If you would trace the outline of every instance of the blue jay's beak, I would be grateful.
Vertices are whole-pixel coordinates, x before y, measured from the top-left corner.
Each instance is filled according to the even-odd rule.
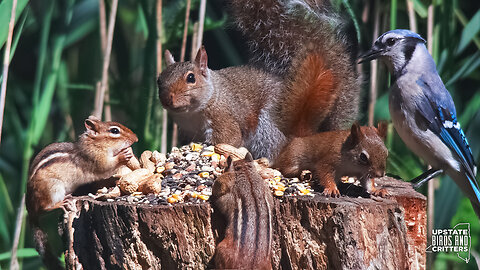
[[[380,54],[384,51],[375,47],[377,46],[373,46],[372,48],[363,54],[359,56],[358,60],[358,64],[376,59],[382,55]]]

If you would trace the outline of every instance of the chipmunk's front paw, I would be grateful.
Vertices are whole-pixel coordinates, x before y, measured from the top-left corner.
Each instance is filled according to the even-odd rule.
[[[371,194],[375,196],[384,197],[386,197],[390,195],[390,194],[386,189],[382,188],[380,189],[378,189],[372,190]]]
[[[123,164],[127,163],[134,155],[131,147],[129,147],[124,149],[123,149],[119,152],[118,157],[119,162]]]
[[[337,187],[335,186],[333,187],[325,187],[323,191],[323,195],[330,197],[339,197],[340,195],[340,193]]]

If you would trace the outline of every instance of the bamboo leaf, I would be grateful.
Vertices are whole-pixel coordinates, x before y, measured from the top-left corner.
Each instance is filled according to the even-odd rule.
[[[421,2],[423,1],[417,0],[410,0],[413,2],[415,11],[416,11],[418,15],[422,18],[427,18],[428,14],[428,10],[426,6]]]
[[[12,9],[12,6],[13,0],[5,0],[0,3],[0,25],[3,26],[8,26]],[[18,18],[20,14],[21,14],[28,2],[28,0],[18,0],[16,9],[16,13],[15,17]],[[1,48],[4,44],[6,40],[8,33],[8,27],[0,27],[0,46]],[[18,20],[15,20],[16,24]]]
[[[472,40],[480,30],[480,11],[479,9],[462,31],[462,35],[456,53],[459,54],[469,45]]]
[[[20,258],[28,258],[35,257],[39,256],[38,252],[33,248],[23,248],[17,250],[17,257]],[[0,254],[0,261],[10,259],[11,253],[11,251],[9,251]]]

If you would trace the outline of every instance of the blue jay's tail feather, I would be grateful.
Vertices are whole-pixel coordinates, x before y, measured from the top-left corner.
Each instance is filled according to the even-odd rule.
[[[470,185],[476,197],[476,201],[475,198],[470,198],[471,203],[476,214],[479,219],[480,219],[480,191],[478,187],[478,185],[474,177],[473,179],[467,175],[466,176],[468,179]]]

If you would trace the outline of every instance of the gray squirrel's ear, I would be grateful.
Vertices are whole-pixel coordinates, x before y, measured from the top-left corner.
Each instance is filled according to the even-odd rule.
[[[164,56],[165,58],[166,66],[169,66],[175,63],[174,57],[173,56],[170,52],[169,50],[165,50]]]
[[[202,45],[200,49],[199,49],[195,59],[195,66],[196,64],[199,68],[203,76],[207,76],[207,72],[208,66],[207,67],[208,57],[206,51],[203,45]]]
[[[380,121],[377,126],[377,133],[382,140],[385,141],[388,131],[388,123],[385,121]]]

